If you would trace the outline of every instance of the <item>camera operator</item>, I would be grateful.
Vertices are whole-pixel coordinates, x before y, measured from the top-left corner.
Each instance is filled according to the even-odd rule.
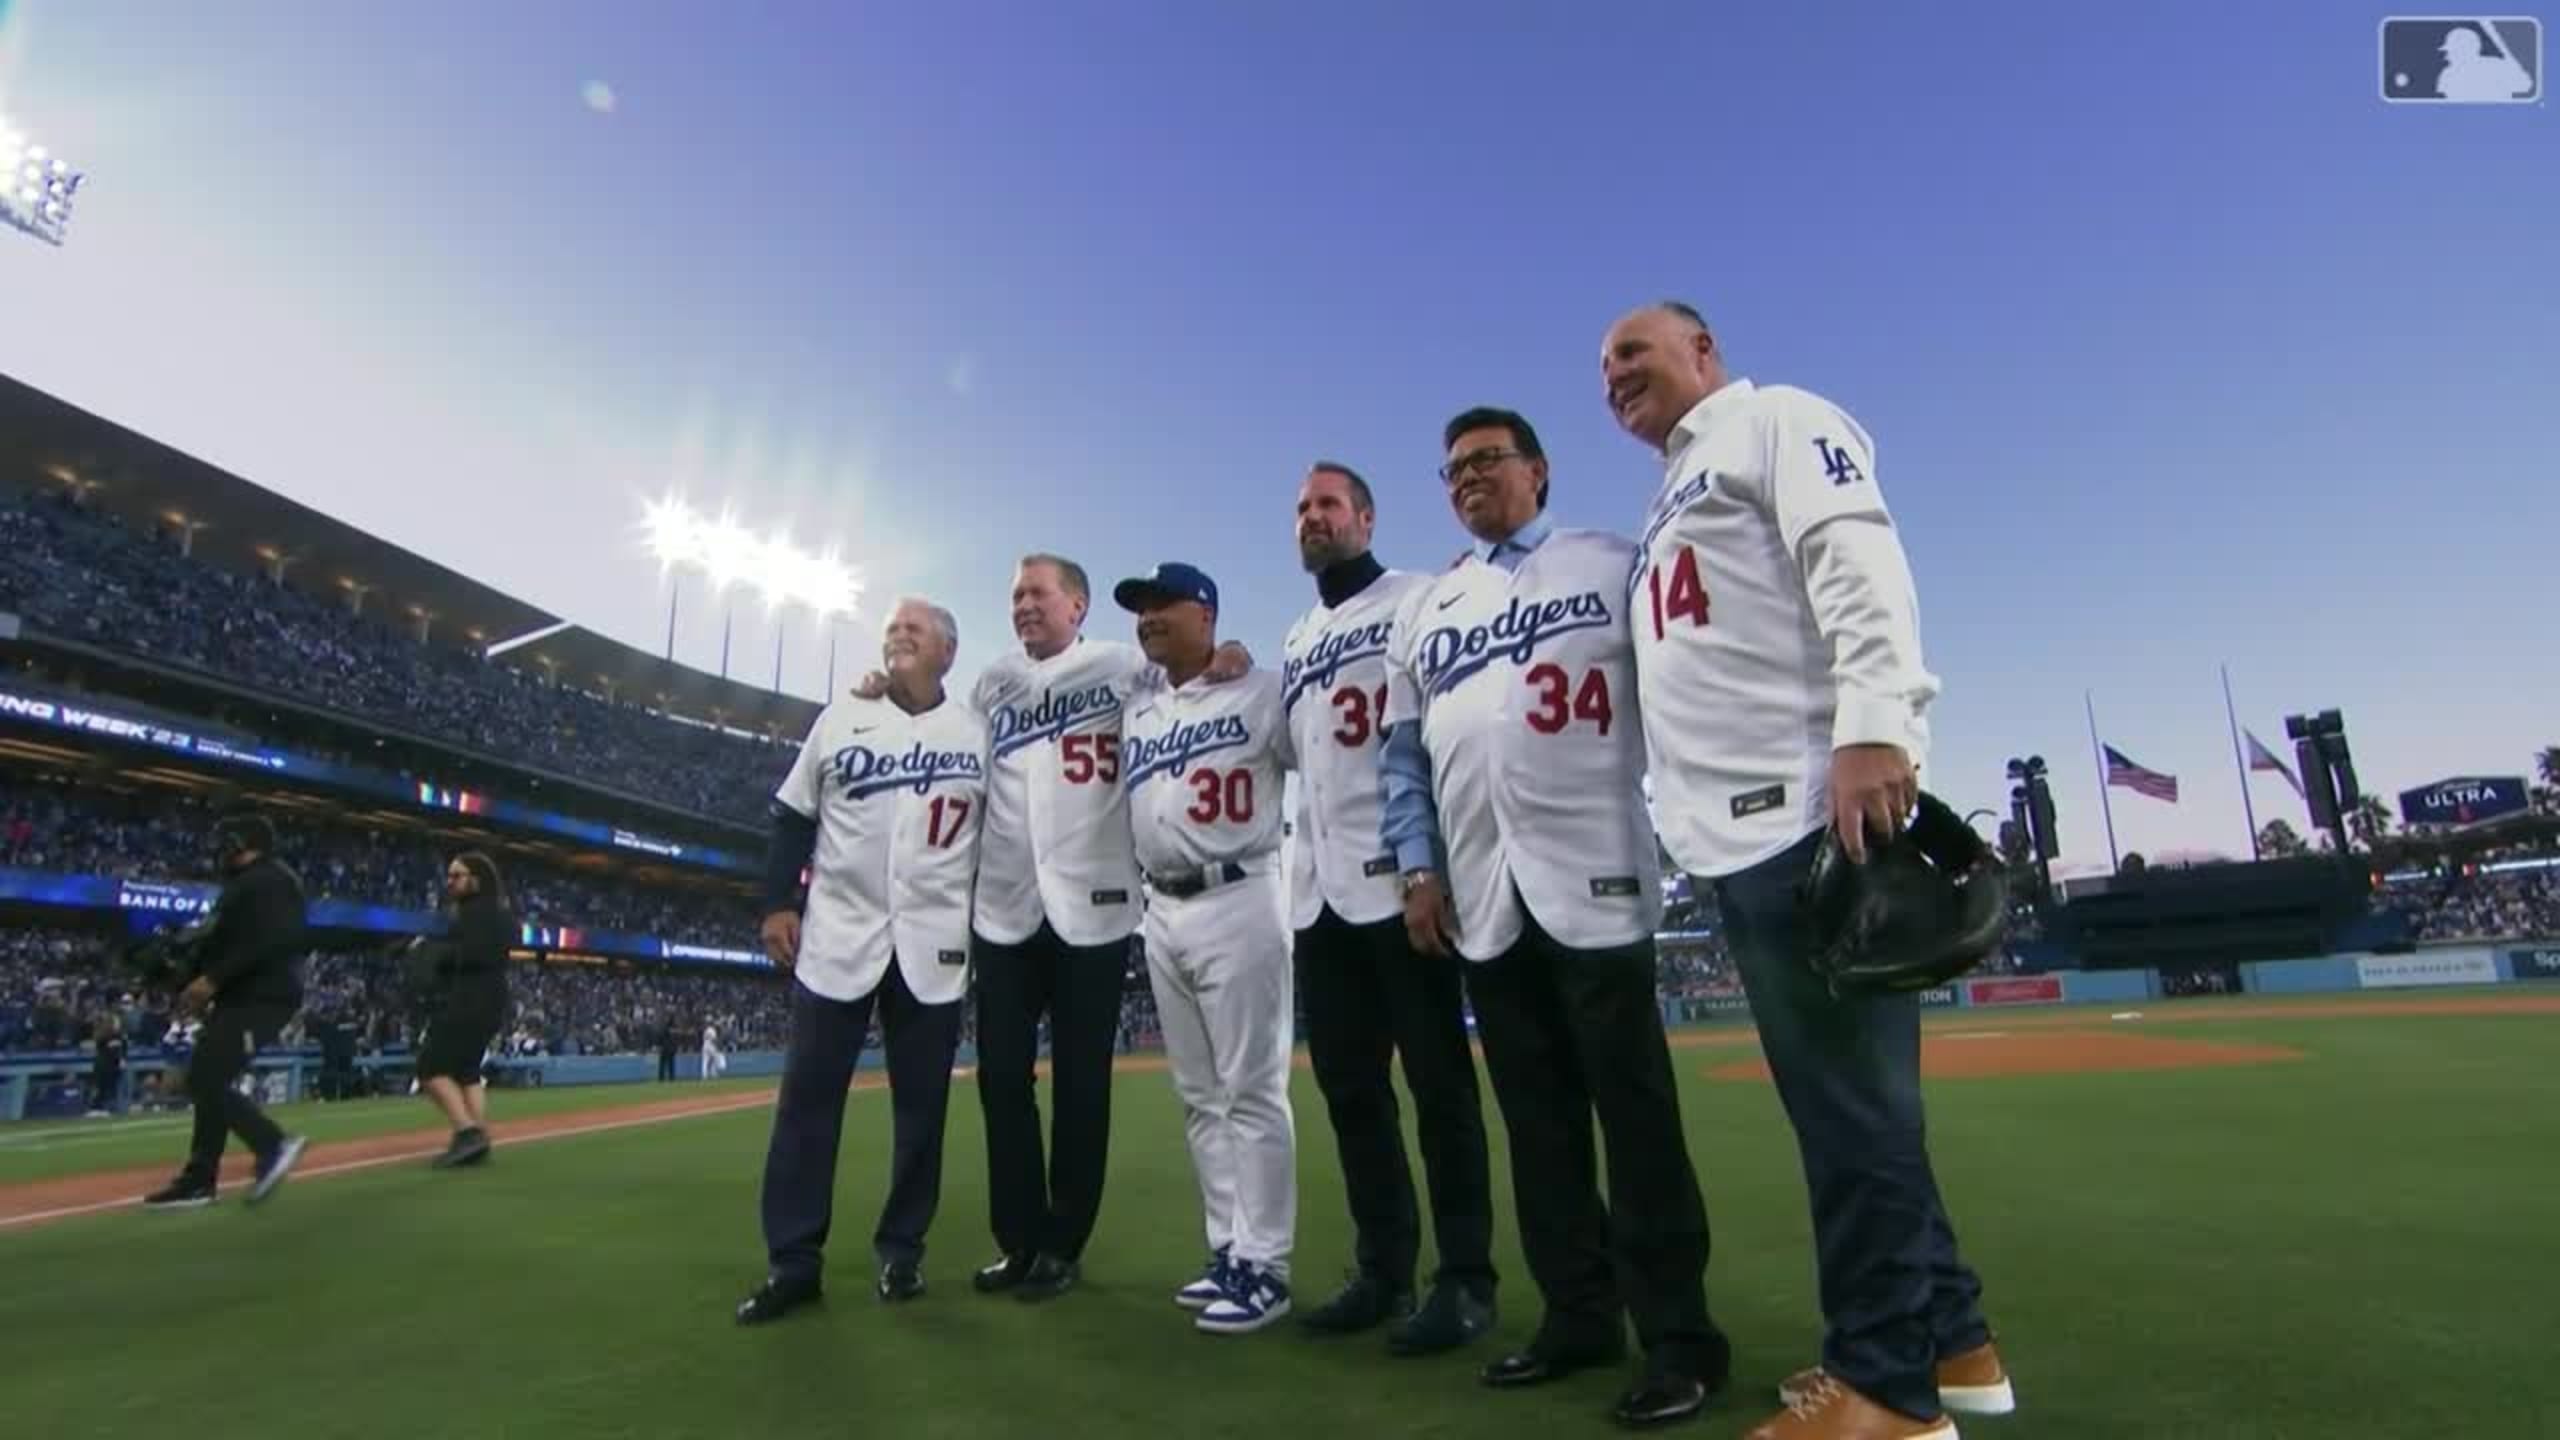
[[[492,1148],[486,1129],[486,1086],[482,1068],[483,1055],[503,1024],[507,1005],[505,966],[517,928],[497,866],[487,855],[467,851],[450,861],[445,875],[448,926],[442,938],[412,942],[422,968],[433,980],[432,1009],[419,1047],[416,1071],[421,1089],[454,1128],[448,1148],[431,1163],[439,1170],[483,1162]]]
[[[285,1134],[253,1099],[234,1088],[261,1040],[273,1043],[302,1002],[298,961],[304,949],[307,920],[304,887],[296,874],[274,857],[274,830],[262,816],[225,818],[215,829],[214,842],[226,880],[199,940],[189,947],[195,974],[179,996],[179,1012],[204,1014],[186,1076],[194,1122],[190,1158],[175,1180],[144,1198],[151,1209],[197,1209],[215,1201],[220,1160],[229,1135],[236,1133],[255,1155],[255,1176],[247,1199],[262,1202],[286,1178],[303,1151],[305,1140]]]

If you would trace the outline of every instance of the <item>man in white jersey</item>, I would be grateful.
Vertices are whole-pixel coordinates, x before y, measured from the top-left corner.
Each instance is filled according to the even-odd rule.
[[[1430,577],[1384,569],[1370,551],[1377,515],[1367,482],[1347,466],[1322,461],[1305,477],[1296,504],[1297,544],[1320,598],[1288,632],[1282,684],[1299,782],[1290,897],[1297,985],[1303,1001],[1312,1069],[1332,1122],[1355,1234],[1356,1268],[1339,1294],[1302,1317],[1310,1330],[1352,1334],[1392,1321],[1388,1348],[1399,1355],[1431,1354],[1475,1340],[1496,1322],[1489,1162],[1475,1058],[1466,1027],[1459,958],[1415,950],[1403,924],[1395,861],[1381,838],[1378,763],[1386,704],[1386,654],[1400,600]],[[1398,1053],[1412,1098],[1440,1260],[1427,1300],[1414,1305],[1422,1223],[1392,1074]]]
[[[706,1022],[702,1030],[700,1040],[700,1062],[699,1079],[706,1081],[718,1078],[725,1070],[725,1053],[720,1049],[717,1026]]]
[[[1143,947],[1175,1088],[1185,1110],[1187,1136],[1219,1285],[1213,1296],[1177,1290],[1176,1302],[1197,1310],[1196,1327],[1209,1333],[1250,1333],[1288,1314],[1295,1215],[1294,1121],[1289,1096],[1293,995],[1288,939],[1277,904],[1288,738],[1276,674],[1258,671],[1231,685],[1211,685],[1204,677],[1215,650],[1216,585],[1194,566],[1169,562],[1115,587],[1114,601],[1137,616],[1139,642],[1167,681],[1131,702],[1122,756],[1136,857],[1148,892]]]
[[[1478,408],[1446,425],[1444,477],[1455,513],[1477,543],[1401,604],[1389,653],[1382,834],[1399,861],[1408,927],[1418,949],[1461,952],[1491,1081],[1508,1130],[1523,1251],[1546,1308],[1535,1337],[1482,1372],[1492,1386],[1530,1386],[1621,1357],[1630,1315],[1645,1361],[1613,1412],[1627,1426],[1664,1424],[1694,1415],[1730,1376],[1730,1343],[1710,1318],[1703,1287],[1710,1240],[1703,1198],[1684,1143],[1678,1093],[1656,994],[1653,931],[1661,909],[1659,857],[1639,788],[1645,763],[1626,607],[1634,546],[1613,534],[1553,527],[1545,511],[1550,477],[1531,425],[1512,411]],[[1609,1193],[1603,1202],[1593,1117],[1607,1143]]]
[[[1665,474],[1647,514],[1634,598],[1644,726],[1666,842],[1677,864],[1712,884],[1778,1091],[1798,1139],[1810,1197],[1826,1326],[1821,1368],[1792,1376],[1780,1392],[1787,1405],[1753,1440],[1953,1440],[1947,1412],[2006,1413],[2015,1399],[1980,1308],[1981,1281],[1961,1257],[1928,1159],[1919,1072],[1919,999],[1914,994],[1835,994],[1810,968],[1797,890],[1826,827],[1853,858],[1897,831],[1914,806],[1929,739],[1925,714],[1940,685],[1922,662],[1914,582],[1877,482],[1873,445],[1858,423],[1827,400],[1799,389],[1727,379],[1718,347],[1695,308],[1673,302],[1630,312],[1605,338],[1601,365],[1610,407],[1624,429],[1664,456]]]
[[[1080,1278],[1080,1258],[1099,1214],[1108,1149],[1113,1058],[1129,944],[1142,910],[1122,772],[1123,710],[1131,695],[1161,682],[1144,655],[1126,643],[1086,641],[1079,632],[1091,599],[1085,570],[1063,557],[1035,553],[1018,563],[1011,614],[1022,648],[1000,656],[979,676],[971,702],[989,727],[987,814],[972,929],[977,988],[978,1087],[985,1119],[991,1226],[1001,1254],[974,1275],[976,1289],[1036,1302],[1065,1294]],[[1043,1016],[1048,1020],[1054,1130],[1045,1160],[1033,1074]],[[1210,674],[1230,680],[1250,663],[1240,647],[1228,646]]]
[[[877,1011],[892,1090],[893,1156],[887,1193],[874,1239],[880,1298],[899,1302],[921,1295],[925,1236],[938,1205],[947,1101],[968,979],[968,928],[985,794],[985,728],[979,717],[945,693],[944,680],[956,656],[956,623],[948,611],[920,600],[903,600],[887,623],[883,652],[890,688],[880,700],[846,696],[823,709],[774,799],[762,940],[770,959],[793,974],[791,1028],[764,1174],[761,1209],[769,1260],[766,1279],[736,1310],[742,1325],[771,1321],[819,1294],[847,1091]],[[805,905],[795,902],[803,870],[809,875]]]

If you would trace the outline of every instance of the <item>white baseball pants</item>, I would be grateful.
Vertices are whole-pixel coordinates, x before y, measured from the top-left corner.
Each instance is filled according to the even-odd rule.
[[[1201,1189],[1208,1245],[1287,1277],[1296,1212],[1294,1122],[1289,1092],[1294,1013],[1294,982],[1289,937],[1277,906],[1277,875],[1264,873],[1178,900],[1150,894],[1143,932],[1147,965],[1175,1090],[1185,1109],[1190,1154]]]

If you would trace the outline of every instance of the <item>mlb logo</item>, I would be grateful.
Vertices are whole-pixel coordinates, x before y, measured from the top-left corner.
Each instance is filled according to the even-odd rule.
[[[2539,19],[2526,16],[2482,17],[2387,17],[2380,26],[2380,98],[2389,103],[2488,104],[2532,103],[2542,99],[2542,34]]]

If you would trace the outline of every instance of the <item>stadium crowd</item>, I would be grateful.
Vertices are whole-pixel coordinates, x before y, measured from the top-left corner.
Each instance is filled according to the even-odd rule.
[[[217,817],[213,807],[196,797],[172,792],[137,793],[42,781],[0,771],[0,866],[146,880],[210,883],[213,865],[205,841]],[[758,920],[751,898],[735,890],[654,888],[619,878],[578,874],[529,856],[501,851],[497,857],[519,917],[524,923],[623,931],[708,946],[752,949]],[[424,834],[380,830],[318,813],[277,818],[278,855],[300,875],[311,898],[346,900],[415,911],[436,909],[451,848]]]
[[[780,1048],[788,1032],[788,995],[777,974],[761,968],[717,969],[518,962],[509,971],[511,1014],[501,1048],[512,1055],[654,1054],[670,1024],[680,1053],[695,1053],[704,1025],[716,1026],[723,1050]],[[12,927],[0,931],[0,1052],[75,1049],[108,1021],[138,1049],[175,1039],[168,995],[137,989],[113,958],[117,937],[91,929]],[[395,949],[316,952],[305,968],[305,1001],[291,1043],[324,1025],[345,1027],[364,1053],[400,1051],[414,1040],[425,1010]]]
[[[2382,904],[2407,918],[2413,941],[2426,942],[2492,939],[2543,939],[2560,937],[2560,865],[2543,868],[2449,875],[2398,884],[2383,892]]]
[[[59,491],[0,498],[0,605],[63,637],[196,668],[317,706],[733,821],[760,824],[766,799],[792,760],[790,748],[681,722],[441,646],[422,644],[401,630],[350,613],[342,604],[190,558],[166,535],[136,533],[117,517],[87,512]]]
[[[672,1023],[678,1050],[691,1055],[705,1023],[716,1025],[727,1050],[779,1047],[788,1031],[788,990],[771,971],[520,962],[509,971],[513,1011],[503,1048],[514,1054],[625,1054],[654,1052]],[[174,1033],[166,997],[135,992],[111,957],[117,936],[95,929],[14,924],[0,928],[0,1052],[75,1048],[94,1035],[101,1018],[111,1020],[137,1048],[160,1044]],[[2412,939],[2426,942],[2560,938],[2560,866],[2545,869],[2454,876],[2391,887],[2382,903],[2408,917]],[[388,947],[316,954],[308,971],[304,1025],[344,1025],[367,1052],[399,1051],[414,1036],[419,1008],[395,952]],[[1741,989],[1720,937],[1694,928],[1658,947],[1659,988],[1677,1020],[1701,1019],[1729,1011]],[[1133,956],[1123,999],[1119,1038],[1123,1050],[1155,1048],[1161,1033],[1140,957]],[[2236,977],[2217,973],[2178,978],[2182,993],[2219,993],[2236,985]],[[13,843],[14,827],[0,826],[0,845]],[[1985,972],[2015,968],[2006,956]]]
[[[780,1049],[789,1034],[789,992],[777,974],[766,969],[709,969],[519,961],[508,970],[511,1013],[498,1048],[511,1056],[653,1054],[670,1038],[679,1054],[694,1054],[704,1025],[716,1027],[723,1050]],[[0,927],[0,1053],[71,1050],[94,1038],[103,1020],[139,1049],[182,1038],[166,996],[136,989],[112,957],[118,937],[91,928]],[[316,952],[305,969],[306,1001],[289,1043],[316,1037],[323,1027],[343,1027],[361,1053],[398,1052],[414,1040],[424,1011],[395,950]],[[1120,1049],[1153,1049],[1162,1036],[1142,964],[1133,961],[1122,1002]],[[964,1011],[963,1043],[974,1038]]]

